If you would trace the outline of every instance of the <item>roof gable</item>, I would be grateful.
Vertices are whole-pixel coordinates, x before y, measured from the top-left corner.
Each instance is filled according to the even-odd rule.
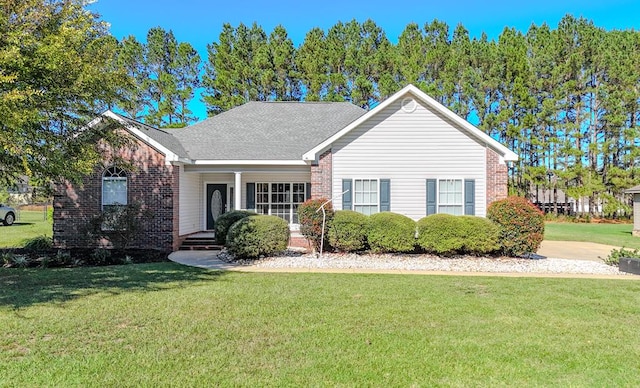
[[[105,117],[114,120],[119,123],[129,132],[142,141],[164,154],[167,161],[186,161],[188,155],[186,151],[177,139],[170,133],[147,125],[115,113],[110,110],[101,113],[101,117]]]
[[[506,161],[514,161],[518,159],[517,155],[494,139],[477,128],[429,96],[413,85],[408,85],[344,128],[311,149],[303,155],[303,160],[310,162],[316,160],[320,153],[329,148],[332,144],[394,103],[400,100],[409,94],[422,103],[428,106],[429,109],[442,116],[470,137],[486,145],[495,151]]]

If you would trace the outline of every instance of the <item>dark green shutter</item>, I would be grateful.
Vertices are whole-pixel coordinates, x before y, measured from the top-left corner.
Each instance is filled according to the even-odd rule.
[[[475,180],[471,179],[464,181],[464,215],[475,215]]]
[[[426,179],[426,215],[431,215],[437,213],[437,179]]]
[[[390,211],[390,179],[380,179],[380,211],[382,212],[386,211]]]
[[[246,209],[249,210],[255,210],[256,206],[255,205],[256,201],[255,200],[255,183],[251,182],[250,183],[246,183]]]
[[[311,183],[306,183],[306,187],[305,200],[307,200],[311,199]]]
[[[345,210],[352,210],[352,180],[350,179],[343,179],[342,182],[342,191],[344,192],[342,196],[342,209]]]

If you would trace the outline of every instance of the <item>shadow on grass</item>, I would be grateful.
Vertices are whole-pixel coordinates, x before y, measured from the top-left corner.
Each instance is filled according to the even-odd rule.
[[[0,223],[0,225],[1,227],[14,228],[22,226],[27,226],[36,224],[33,222],[15,222],[10,226],[6,226]]]
[[[41,303],[62,303],[94,294],[101,293],[115,295],[127,292],[145,291],[158,291],[184,287],[193,283],[219,280],[224,273],[180,265],[173,263],[159,263],[97,267],[46,269],[0,269],[0,307],[9,306],[18,309]]]

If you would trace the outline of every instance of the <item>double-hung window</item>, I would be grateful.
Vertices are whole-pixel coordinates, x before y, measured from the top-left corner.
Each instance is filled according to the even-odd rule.
[[[103,211],[108,209],[109,207],[124,206],[128,204],[127,196],[128,188],[128,184],[126,171],[116,166],[112,166],[103,172],[102,181],[102,207]]]
[[[475,179],[457,179],[446,178],[442,179],[426,179],[426,215],[441,213],[455,215],[475,215]]]
[[[379,183],[377,179],[354,179],[354,192],[353,198],[354,202],[353,205],[355,211],[362,213],[366,215],[370,215],[379,212],[380,197],[379,196]]]
[[[342,179],[342,210],[353,210],[368,215],[380,212],[391,211],[391,189],[390,191],[391,180],[386,178],[380,178],[348,179]]]
[[[442,213],[454,215],[464,215],[463,181],[460,179],[442,179],[438,181],[438,213]]]
[[[101,205],[104,219],[101,226],[102,230],[116,230],[124,228],[119,223],[120,217],[123,213],[128,203],[128,181],[126,171],[116,166],[112,166],[104,171],[102,177],[102,192]]]
[[[267,214],[277,216],[285,220],[291,224],[298,224],[298,206],[306,200],[306,183],[256,183],[256,211],[260,214]]]

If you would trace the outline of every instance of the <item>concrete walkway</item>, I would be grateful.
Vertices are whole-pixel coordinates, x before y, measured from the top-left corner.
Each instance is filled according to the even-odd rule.
[[[217,258],[218,251],[194,250],[185,250],[183,251],[176,251],[171,253],[168,257],[171,261],[184,265],[215,270],[236,270],[242,266],[225,262]]]
[[[587,274],[520,273],[476,272],[405,270],[355,269],[328,268],[324,269],[312,268],[264,268],[248,265],[242,265],[224,262],[217,258],[217,251],[177,251],[170,254],[169,259],[179,264],[208,269],[244,272],[299,273],[311,272],[318,273],[355,273],[433,275],[468,276],[526,277],[563,278],[619,279],[640,280],[640,276],[631,276]],[[618,247],[592,243],[551,241],[544,241],[538,253],[547,257],[556,258],[602,262],[599,257],[606,257],[611,250]]]

